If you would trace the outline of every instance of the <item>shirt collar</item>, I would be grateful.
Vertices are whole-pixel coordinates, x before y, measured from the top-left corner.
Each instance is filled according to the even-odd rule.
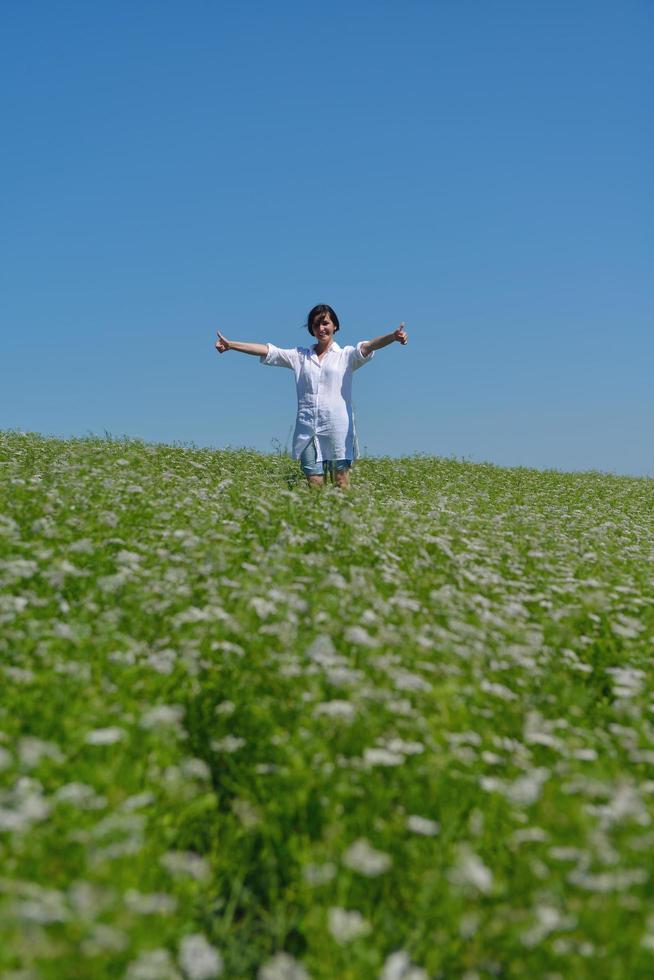
[[[337,352],[342,350],[337,342],[334,339],[331,344],[328,352],[331,352],[333,350]],[[315,348],[313,344],[309,349],[310,353],[316,355]]]

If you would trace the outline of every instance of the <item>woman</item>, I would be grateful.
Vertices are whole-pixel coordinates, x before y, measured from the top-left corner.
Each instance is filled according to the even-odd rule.
[[[334,340],[334,334],[340,329],[338,317],[330,306],[321,303],[310,311],[307,318],[307,329],[317,342],[311,346],[281,349],[271,344],[264,344],[229,341],[218,331],[215,346],[219,353],[233,350],[258,356],[263,364],[293,369],[296,381],[298,408],[293,443],[293,457],[300,460],[302,470],[310,486],[321,487],[328,472],[337,486],[345,488],[349,487],[349,474],[355,455],[355,437],[351,398],[352,373],[373,358],[375,351],[395,341],[405,345],[408,339],[403,323],[393,332],[356,345],[341,348]]]

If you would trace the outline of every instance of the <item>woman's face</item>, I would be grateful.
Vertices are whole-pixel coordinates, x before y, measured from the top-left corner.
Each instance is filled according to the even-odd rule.
[[[333,336],[335,330],[335,326],[329,313],[324,313],[316,317],[312,324],[312,329],[314,337],[320,342],[329,342]]]

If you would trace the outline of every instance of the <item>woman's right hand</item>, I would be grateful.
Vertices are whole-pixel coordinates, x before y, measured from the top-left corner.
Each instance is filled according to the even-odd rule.
[[[219,339],[216,341],[215,346],[216,350],[220,353],[223,353],[230,350],[230,345],[228,340],[217,330],[217,335]]]

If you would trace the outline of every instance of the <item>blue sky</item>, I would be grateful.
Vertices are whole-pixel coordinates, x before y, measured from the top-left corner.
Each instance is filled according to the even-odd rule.
[[[654,7],[649,2],[471,2],[186,2],[38,3],[4,4],[0,59],[3,151],[0,160],[0,315],[2,372],[0,426],[67,436],[93,432],[213,446],[249,446],[265,451],[288,442],[296,411],[292,374],[263,367],[252,357],[212,350],[217,328],[229,338],[292,346],[308,342],[302,324],[310,306],[327,301],[340,315],[342,344],[370,338],[406,322],[411,342],[383,350],[355,378],[354,399],[362,445],[370,455],[433,454],[517,466],[654,475],[653,327]]]

